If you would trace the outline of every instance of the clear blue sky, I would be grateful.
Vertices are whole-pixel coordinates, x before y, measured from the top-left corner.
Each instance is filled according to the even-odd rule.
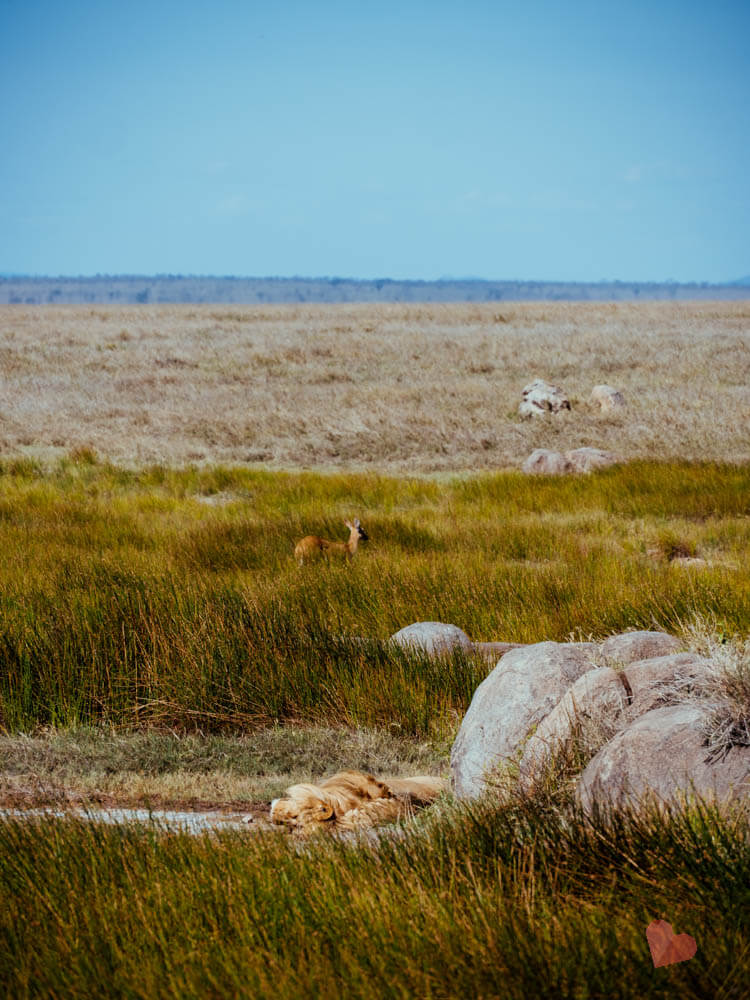
[[[66,275],[151,273],[435,278],[445,276],[507,279],[723,281],[750,274],[750,2],[746,0],[514,0],[370,0],[205,0],[0,0],[0,273]]]

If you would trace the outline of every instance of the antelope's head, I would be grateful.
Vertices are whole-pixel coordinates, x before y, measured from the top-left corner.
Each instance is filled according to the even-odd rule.
[[[359,519],[355,518],[354,523],[347,520],[344,522],[350,530],[359,540],[364,541],[369,540],[369,537],[362,526]]]

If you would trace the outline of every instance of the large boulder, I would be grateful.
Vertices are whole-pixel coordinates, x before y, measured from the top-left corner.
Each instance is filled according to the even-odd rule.
[[[393,635],[390,641],[404,648],[420,650],[434,656],[447,655],[458,649],[468,652],[473,652],[474,646],[468,635],[455,625],[438,622],[417,622],[403,628]]]
[[[678,651],[684,645],[675,637],[663,632],[641,630],[622,633],[610,637],[601,645],[601,655],[606,663],[622,665],[664,655]]]
[[[653,709],[683,699],[700,680],[706,678],[711,668],[710,662],[693,653],[675,653],[630,664],[619,672],[607,666],[592,670],[578,678],[557,705],[541,723],[526,744],[519,766],[521,780],[528,785],[543,771],[553,753],[580,733],[586,742],[608,740],[620,729],[627,727],[638,717]]]
[[[682,652],[656,657],[629,664],[623,670],[621,675],[628,691],[628,701],[627,716],[631,720],[667,703],[683,699],[697,683],[708,676],[711,670],[711,662],[691,652]]]
[[[595,470],[608,467],[616,464],[618,460],[613,453],[601,449],[590,447],[582,447],[565,452],[564,459],[568,464],[570,471],[580,473],[589,473]]]
[[[627,703],[627,691],[620,675],[608,667],[601,667],[586,672],[575,681],[555,707],[541,722],[526,744],[519,766],[520,778],[524,784],[529,784],[542,772],[555,752],[572,739],[581,726],[601,729],[607,738],[612,735]]]
[[[618,390],[607,384],[601,384],[593,387],[590,398],[592,403],[604,412],[620,409],[625,407],[625,399],[622,393]]]
[[[592,658],[598,649],[594,643],[567,643],[543,642],[512,650],[505,654],[495,668],[476,690],[452,748],[451,759],[454,792],[458,798],[475,797],[483,791],[487,774],[500,765],[512,762],[532,729],[545,718],[577,678],[592,668]]]
[[[576,794],[583,808],[589,812],[596,804],[604,807],[634,805],[644,798],[652,798],[662,803],[676,802],[685,796],[723,801],[750,795],[750,747],[732,747],[723,761],[710,763],[702,731],[706,710],[698,705],[673,705],[649,711],[609,741],[591,760],[578,782]]]
[[[522,401],[519,407],[519,413],[521,417],[539,416],[551,413],[555,414],[567,410],[571,410],[570,402],[563,390],[548,383],[544,379],[537,378],[523,388],[522,393]]]
[[[526,474],[545,475],[564,475],[571,471],[570,462],[559,452],[541,448],[537,448],[527,457],[522,466],[522,472]]]

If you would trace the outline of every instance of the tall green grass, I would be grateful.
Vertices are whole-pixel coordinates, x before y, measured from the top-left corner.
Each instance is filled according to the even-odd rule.
[[[707,806],[668,813],[645,810],[586,822],[573,809],[531,799],[502,804],[478,803],[421,820],[421,836],[373,844],[309,843],[301,850],[282,835],[253,836],[227,832],[198,838],[139,826],[114,827],[80,821],[0,822],[0,988],[13,998],[106,996],[140,998],[271,997],[359,997],[646,998],[744,998],[750,981],[750,847],[746,817],[719,814]],[[699,949],[691,961],[655,970],[644,933],[654,919],[667,919],[678,933],[691,933]]]
[[[441,482],[360,475],[286,474],[223,468],[153,469],[137,472],[99,464],[88,454],[64,461],[50,472],[25,461],[0,465],[0,726],[11,731],[41,724],[108,723],[120,726],[162,725],[216,731],[278,721],[398,727],[405,733],[428,734],[452,726],[491,665],[459,654],[442,662],[388,648],[381,641],[413,620],[442,620],[461,626],[475,640],[535,641],[605,634],[631,627],[676,629],[697,616],[716,621],[722,632],[747,634],[750,612],[750,470],[736,466],[632,464],[583,478],[533,479],[509,472]],[[359,515],[370,536],[352,565],[298,567],[291,556],[295,540],[308,533],[344,538],[343,518]],[[703,570],[680,569],[668,560],[680,548],[708,559]]]

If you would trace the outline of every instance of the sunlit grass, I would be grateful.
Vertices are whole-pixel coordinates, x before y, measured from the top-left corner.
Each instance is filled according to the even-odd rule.
[[[128,727],[158,724],[210,732],[285,721],[351,726],[395,726],[414,735],[439,733],[454,726],[491,664],[461,654],[439,663],[384,646],[382,641],[413,620],[441,620],[459,625],[475,640],[527,642],[606,634],[633,627],[676,629],[700,615],[713,619],[725,633],[747,635],[750,606],[750,475],[745,467],[637,463],[584,478],[532,479],[511,472],[440,482],[379,476],[271,473],[232,468],[122,470],[76,454],[48,472],[25,461],[0,466],[0,724],[9,731],[41,724],[107,723]],[[294,542],[305,533],[345,538],[344,517],[360,516],[371,538],[352,564],[297,566],[292,557]],[[700,570],[680,569],[669,557],[683,549],[708,561]]]
[[[747,302],[528,303],[341,304],[238,307],[230,318],[207,305],[112,306],[0,306],[0,354],[3,359],[3,447],[6,452],[48,459],[70,449],[80,466],[96,454],[123,465],[223,463],[290,468],[367,469],[404,475],[517,468],[537,446],[563,451],[588,445],[612,451],[622,459],[749,461],[747,394],[750,365]],[[523,387],[538,376],[564,389],[573,407],[562,419],[521,421],[517,412]],[[605,414],[589,401],[593,386],[607,382],[625,394],[626,410]]]
[[[83,795],[106,791],[120,798],[275,795],[287,777],[313,777],[345,765],[375,770],[441,771],[457,723],[492,663],[464,654],[437,660],[391,648],[382,641],[415,619],[453,621],[477,640],[535,641],[606,635],[630,627],[663,628],[724,651],[728,636],[747,637],[750,606],[750,473],[737,466],[633,464],[585,478],[541,480],[508,473],[437,482],[372,476],[271,473],[225,468],[123,470],[79,452],[49,471],[26,461],[0,467],[0,720],[6,782],[36,780],[56,794],[69,785]],[[7,997],[305,997],[741,997],[749,975],[750,858],[747,819],[705,808],[582,819],[572,803],[570,775],[565,770],[524,799],[520,793],[459,808],[447,800],[415,820],[419,836],[362,844],[322,842],[299,848],[281,834],[228,832],[202,837],[68,820],[0,820],[0,988]],[[371,538],[351,565],[295,566],[293,543],[306,532],[345,538],[344,517],[360,516]],[[658,917],[696,938],[699,953],[690,961],[655,971],[644,931]],[[746,687],[732,703],[732,726],[745,721]],[[701,568],[681,567],[674,557],[684,552],[706,559]]]
[[[57,805],[71,801],[94,802],[116,799],[118,803],[155,805],[163,802],[200,805],[240,803],[267,804],[290,785],[341,770],[352,769],[389,775],[447,773],[448,741],[422,740],[401,733],[396,725],[381,729],[285,725],[222,734],[198,733],[180,734],[161,728],[149,727],[125,732],[104,726],[56,728],[0,736],[0,795],[5,805]]]
[[[324,840],[299,848],[280,834],[169,835],[137,825],[116,828],[79,821],[0,821],[0,979],[8,996],[261,997],[545,997],[743,997],[750,974],[750,843],[746,818],[701,807],[668,813],[648,810],[584,822],[571,805],[524,799],[443,809],[418,821],[419,835],[368,846]],[[699,950],[691,961],[655,970],[647,946],[645,928],[657,918],[694,937]]]

